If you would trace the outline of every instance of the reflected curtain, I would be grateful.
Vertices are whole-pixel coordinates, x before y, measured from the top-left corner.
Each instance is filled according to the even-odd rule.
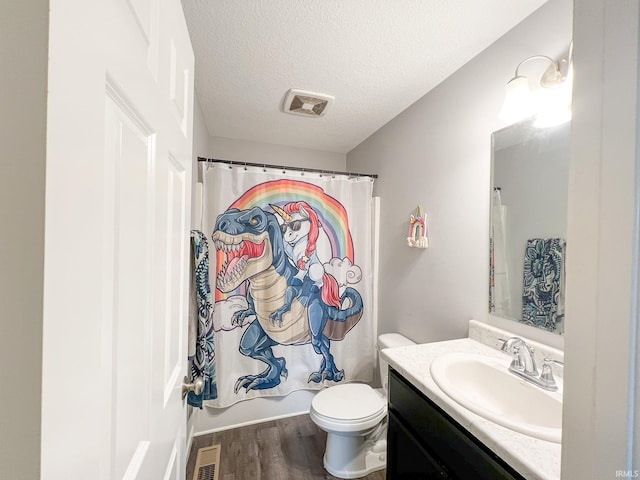
[[[525,251],[523,273],[523,297],[522,320],[526,324],[554,332],[560,330],[564,319],[565,254],[566,242],[563,238],[536,238],[528,240]]]
[[[503,317],[512,318],[510,293],[509,286],[509,272],[507,259],[506,242],[506,233],[507,207],[502,204],[501,193],[500,189],[495,188],[492,193],[491,211],[490,272],[490,312]]]

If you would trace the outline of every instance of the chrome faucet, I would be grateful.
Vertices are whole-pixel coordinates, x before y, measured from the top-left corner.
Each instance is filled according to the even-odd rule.
[[[537,376],[538,374],[537,368],[535,364],[534,354],[535,350],[522,339],[518,337],[512,337],[505,341],[502,346],[501,350],[512,355],[513,359],[509,369],[530,376]]]
[[[510,372],[544,389],[551,391],[557,391],[558,388],[552,373],[551,365],[554,363],[563,366],[562,362],[545,358],[541,373],[539,374],[535,361],[534,355],[535,351],[533,347],[528,344],[522,339],[518,337],[512,337],[504,341],[501,350],[511,355],[513,359],[509,367]]]

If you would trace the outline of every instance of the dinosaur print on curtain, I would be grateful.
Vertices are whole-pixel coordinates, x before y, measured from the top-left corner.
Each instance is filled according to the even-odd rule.
[[[210,281],[213,288],[213,317],[218,398],[207,401],[206,405],[222,407],[258,396],[282,396],[299,389],[317,389],[338,383],[353,381],[371,381],[373,377],[375,333],[371,307],[373,283],[371,264],[371,211],[372,179],[368,177],[353,178],[252,167],[207,164],[202,166],[204,186],[201,231],[206,234],[211,253]]]

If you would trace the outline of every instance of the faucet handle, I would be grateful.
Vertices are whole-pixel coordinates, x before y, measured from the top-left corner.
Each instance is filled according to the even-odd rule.
[[[564,363],[558,360],[548,358],[544,358],[543,363],[542,370],[540,376],[540,381],[547,386],[551,387],[556,386],[556,382],[553,374],[552,365],[564,366]]]
[[[557,360],[548,358],[544,358],[544,363],[553,364],[564,367],[564,362]]]

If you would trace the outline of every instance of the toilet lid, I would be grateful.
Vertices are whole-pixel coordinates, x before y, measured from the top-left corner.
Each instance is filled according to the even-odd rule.
[[[368,384],[349,384],[334,386],[326,389],[316,394],[312,401],[312,408],[318,413],[324,416],[341,420],[354,420],[372,416],[384,409],[386,403],[384,399],[373,389]]]

